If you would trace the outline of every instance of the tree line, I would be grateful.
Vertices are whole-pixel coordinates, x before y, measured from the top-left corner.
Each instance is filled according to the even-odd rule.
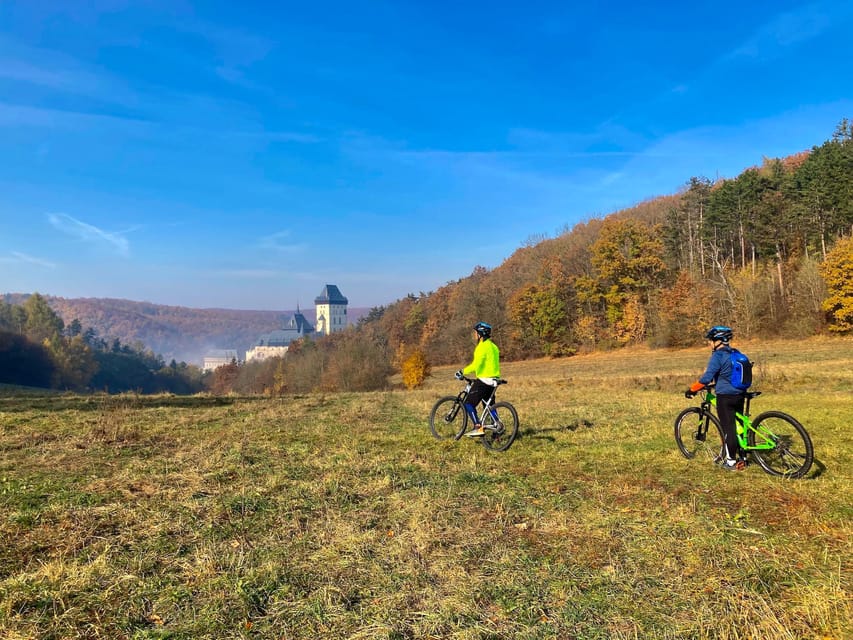
[[[477,267],[471,274],[428,293],[411,294],[387,306],[375,307],[348,331],[319,339],[304,338],[292,344],[284,358],[222,367],[205,381],[212,392],[284,394],[314,391],[358,391],[385,387],[391,374],[401,370],[407,387],[418,383],[433,365],[466,363],[472,352],[470,329],[477,321],[488,321],[505,360],[563,356],[636,344],[668,348],[700,343],[708,325],[730,324],[739,337],[801,337],[827,332],[843,334],[853,332],[853,125],[845,118],[828,141],[806,152],[782,159],[769,159],[731,179],[690,178],[679,193],[652,199],[637,206],[567,228],[555,237],[531,239],[493,270]],[[52,358],[54,383],[77,384],[86,377],[85,348],[68,333],[54,349],[43,334],[18,331],[48,351],[38,357]],[[0,330],[9,325],[10,310],[0,309]]]
[[[401,370],[407,387],[419,382],[432,364],[464,364],[471,356],[470,328],[478,321],[489,321],[504,357],[510,360],[561,356],[638,344],[672,348],[701,343],[704,332],[711,324],[731,324],[740,338],[802,337],[824,332],[847,333],[853,330],[853,129],[845,118],[827,142],[789,158],[769,159],[731,179],[690,178],[678,194],[659,197],[600,219],[586,221],[551,238],[539,238],[525,244],[496,269],[475,268],[471,274],[429,293],[411,294],[387,306],[373,308],[351,331],[322,340],[296,342],[285,358],[218,371],[218,390],[277,393],[378,388],[387,384],[388,373]]]
[[[166,392],[185,394],[195,393],[204,389],[203,377],[199,368],[173,360],[167,365],[161,356],[155,354],[141,343],[123,344],[116,338],[109,340],[99,336],[92,327],[84,328],[77,318],[66,325],[41,294],[33,293],[21,304],[0,303],[0,383],[66,390],[151,393]]]
[[[469,277],[448,284],[435,292],[416,294],[374,311],[363,321],[379,326],[388,339],[390,353],[421,351],[432,364],[462,363],[470,356],[470,327],[479,320],[490,321],[503,354],[512,359],[559,356],[642,343],[658,347],[684,346],[701,342],[704,327],[719,323],[732,325],[740,337],[805,336],[823,332],[847,333],[853,329],[853,168],[853,124],[845,118],[829,141],[806,152],[784,159],[769,159],[731,179],[691,178],[677,195],[660,197],[600,219],[589,220],[552,238],[524,245],[493,271],[478,267]]]

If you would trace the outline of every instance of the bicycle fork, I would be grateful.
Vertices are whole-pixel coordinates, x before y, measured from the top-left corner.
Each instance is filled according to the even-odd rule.
[[[454,421],[460,409],[460,403],[454,403],[451,408],[449,412],[445,415],[444,420],[445,422],[450,423]]]
[[[699,442],[705,442],[710,423],[709,412],[709,408],[703,402],[702,408],[703,412],[698,424],[697,430],[694,435],[694,439]]]

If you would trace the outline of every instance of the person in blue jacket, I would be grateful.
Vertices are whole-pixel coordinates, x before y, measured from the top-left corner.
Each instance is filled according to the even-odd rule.
[[[717,412],[724,435],[725,457],[721,462],[721,467],[727,471],[741,470],[745,468],[745,456],[739,445],[735,422],[735,412],[744,412],[745,392],[732,386],[731,379],[732,370],[730,341],[734,338],[732,328],[725,326],[712,326],[704,337],[712,344],[712,352],[706,370],[698,380],[685,391],[685,397],[691,398],[699,391],[711,383],[715,383],[716,405]]]

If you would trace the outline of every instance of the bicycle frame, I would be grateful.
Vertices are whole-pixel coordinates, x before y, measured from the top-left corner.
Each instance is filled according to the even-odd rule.
[[[766,472],[775,476],[790,478],[803,478],[814,461],[814,448],[807,431],[795,418],[781,411],[772,410],[759,413],[755,418],[750,418],[750,402],[761,393],[754,391],[743,394],[744,405],[742,410],[733,414],[738,449],[749,453],[752,459]],[[721,464],[723,456],[727,456],[726,443],[733,434],[725,434],[719,419],[717,397],[710,386],[704,389],[700,396],[700,406],[687,407],[679,413],[674,425],[674,434],[677,446],[684,457],[691,459],[701,452],[714,458],[715,463]],[[715,430],[706,442],[712,423]]]
[[[776,436],[765,427],[755,428],[750,417],[750,401],[762,392],[747,392],[745,400],[744,413],[735,412],[735,425],[739,446],[744,450],[773,450],[776,445]],[[711,389],[706,389],[702,407],[705,411],[709,411],[711,406],[716,407],[716,396]],[[756,434],[755,444],[750,445],[748,441],[748,433],[751,431]]]
[[[464,407],[473,384],[474,380],[465,377],[466,385],[457,395],[458,404],[455,405],[450,415],[450,420],[454,419],[460,409],[464,411]],[[482,424],[496,397],[497,386],[489,396],[483,400],[484,409],[479,416],[479,422]]]
[[[458,441],[465,433],[466,427],[470,421],[482,427],[483,433],[468,433],[473,437],[477,437],[486,448],[495,451],[506,451],[517,437],[519,424],[518,415],[514,407],[509,402],[497,401],[496,393],[498,386],[506,384],[506,380],[498,380],[496,385],[470,413],[464,405],[471,402],[471,390],[477,381],[459,374],[455,377],[464,383],[464,388],[455,396],[446,396],[438,399],[432,408],[429,418],[429,425],[433,436],[439,440],[453,439]]]
[[[474,381],[466,379],[466,386],[457,394],[457,403],[456,403],[448,416],[448,421],[454,420],[459,410],[465,411],[464,406]]]

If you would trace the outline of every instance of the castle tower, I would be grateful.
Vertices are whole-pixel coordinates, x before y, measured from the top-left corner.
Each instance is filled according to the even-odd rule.
[[[323,335],[328,335],[342,331],[347,327],[346,309],[348,302],[347,298],[343,296],[336,285],[327,284],[319,296],[315,298],[316,312],[316,332]]]

